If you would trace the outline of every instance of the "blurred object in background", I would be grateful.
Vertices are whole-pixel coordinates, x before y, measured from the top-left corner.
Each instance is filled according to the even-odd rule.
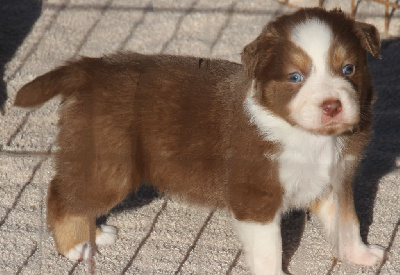
[[[294,8],[303,7],[323,7],[327,9],[340,8],[344,11],[350,14],[357,19],[377,26],[383,38],[396,37],[399,35],[400,29],[400,16],[399,12],[400,6],[400,1],[396,0],[342,0],[338,1],[330,0],[277,0],[278,2]],[[381,17],[381,10],[384,11],[384,25],[380,24],[377,17]],[[366,2],[372,2],[367,4]]]

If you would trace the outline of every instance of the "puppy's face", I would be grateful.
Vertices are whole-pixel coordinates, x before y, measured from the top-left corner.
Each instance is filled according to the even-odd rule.
[[[241,58],[249,75],[256,83],[257,98],[260,104],[266,107],[291,124],[317,134],[334,135],[353,130],[360,121],[362,110],[366,105],[371,105],[372,95],[372,88],[366,61],[366,51],[370,51],[374,56],[379,56],[379,36],[375,28],[369,25],[355,22],[338,11],[327,12],[320,9],[301,11],[293,15],[281,17],[267,26],[259,37],[245,48]]]

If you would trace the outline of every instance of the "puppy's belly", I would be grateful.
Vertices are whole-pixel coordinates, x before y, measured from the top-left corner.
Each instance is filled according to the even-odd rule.
[[[154,185],[161,191],[188,202],[206,206],[217,207],[221,207],[225,206],[225,191],[224,184],[228,180],[223,178],[225,162],[221,160],[203,159],[164,159],[160,158],[155,162],[153,162],[150,168],[150,182]]]

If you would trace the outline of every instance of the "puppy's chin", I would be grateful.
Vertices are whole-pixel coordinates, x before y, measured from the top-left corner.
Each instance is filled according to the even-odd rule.
[[[314,128],[307,127],[303,127],[300,125],[297,125],[307,131],[317,135],[340,135],[353,132],[356,127],[358,123],[359,122],[355,123],[332,123],[324,125],[319,126]]]
[[[316,134],[321,135],[340,135],[349,132],[353,132],[355,128],[355,125],[343,124],[341,125],[333,125],[325,126],[312,130],[311,131]]]

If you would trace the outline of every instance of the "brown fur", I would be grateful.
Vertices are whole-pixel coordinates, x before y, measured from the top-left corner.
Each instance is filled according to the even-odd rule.
[[[360,63],[351,81],[356,86],[361,102],[361,122],[352,133],[345,133],[345,149],[358,158],[368,140],[371,123],[371,104],[373,93],[365,57],[366,50],[379,56],[379,38],[374,28],[357,24],[338,11],[328,13],[319,9],[307,9],[288,16],[283,16],[267,25],[257,39],[245,47],[242,54],[243,66],[226,61],[162,55],[143,55],[135,53],[121,53],[99,58],[81,58],[35,79],[20,90],[15,101],[16,106],[29,107],[39,105],[60,92],[65,98],[61,108],[60,131],[57,141],[60,147],[55,157],[57,174],[50,184],[48,203],[48,220],[56,241],[59,252],[63,254],[78,243],[89,240],[89,225],[94,226],[94,217],[106,213],[130,192],[137,189],[141,181],[150,182],[163,192],[181,197],[190,202],[213,207],[228,207],[237,219],[265,223],[272,220],[282,204],[283,190],[278,177],[278,164],[264,156],[265,152],[272,155],[280,150],[279,144],[263,140],[243,109],[243,102],[251,86],[251,79],[256,79],[257,86],[263,91],[256,100],[293,125],[284,108],[300,87],[292,83],[285,83],[288,72],[292,66],[299,67],[307,74],[311,60],[290,42],[288,36],[290,26],[312,15],[328,21],[338,33],[350,31],[338,37],[340,46],[332,55],[332,67],[340,69],[344,61],[356,55]],[[342,192],[347,203],[352,204],[349,192],[350,180]]]

